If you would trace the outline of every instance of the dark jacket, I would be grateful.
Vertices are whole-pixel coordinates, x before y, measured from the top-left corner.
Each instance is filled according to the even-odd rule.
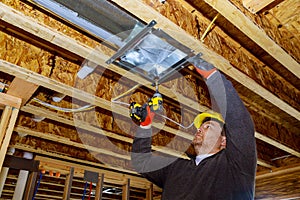
[[[220,72],[217,72],[208,79],[206,83],[209,89],[211,97],[213,101],[213,107],[223,114],[226,125],[226,138],[227,144],[225,149],[210,157],[206,158],[197,166],[194,160],[190,160],[179,158],[152,156],[151,149],[151,138],[152,130],[139,128],[133,143],[132,154],[132,162],[138,172],[155,184],[163,189],[162,200],[213,200],[228,199],[243,200],[254,199],[254,189],[256,166],[256,151],[253,122],[249,114],[232,85]]]

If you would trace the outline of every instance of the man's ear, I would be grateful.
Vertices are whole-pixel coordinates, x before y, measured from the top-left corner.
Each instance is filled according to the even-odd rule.
[[[221,147],[222,149],[226,147],[226,136],[221,136]]]

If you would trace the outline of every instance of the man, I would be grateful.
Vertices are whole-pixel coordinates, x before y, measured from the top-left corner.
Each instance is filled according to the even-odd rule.
[[[199,74],[205,79],[212,98],[212,107],[218,110],[221,114],[214,112],[207,112],[197,115],[193,123],[197,129],[192,144],[197,155],[195,159],[190,160],[179,158],[175,159],[156,156],[151,153],[151,138],[152,132],[151,127],[152,119],[154,115],[147,106],[147,116],[138,129],[132,147],[132,162],[138,172],[158,186],[163,189],[162,200],[213,200],[228,199],[241,200],[254,199],[254,189],[256,166],[256,151],[253,122],[249,114],[232,85],[220,72],[210,64],[200,58],[198,58],[192,62]]]

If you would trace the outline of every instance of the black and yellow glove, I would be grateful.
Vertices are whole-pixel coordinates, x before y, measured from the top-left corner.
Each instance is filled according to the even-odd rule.
[[[129,109],[130,111],[130,116],[135,123],[139,125],[140,123],[144,121],[147,115],[147,111],[144,104],[144,106],[142,106],[139,104],[135,102],[132,102],[130,105]]]
[[[152,124],[152,120],[155,114],[154,112],[151,112],[150,108],[147,103],[142,106],[139,104],[135,102],[132,102],[130,105],[129,110],[130,108],[130,116],[135,123],[142,126],[147,126],[151,124]]]

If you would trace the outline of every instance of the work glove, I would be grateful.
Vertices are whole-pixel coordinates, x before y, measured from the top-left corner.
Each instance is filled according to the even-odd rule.
[[[130,116],[134,122],[138,125],[143,126],[148,126],[152,124],[152,121],[155,115],[155,113],[153,112],[151,112],[151,110],[148,104],[144,104],[142,107],[141,105],[136,103],[137,102],[132,102],[130,105],[129,110],[130,108]]]
[[[203,54],[198,54],[188,60],[189,62],[195,66],[196,70],[203,78],[207,79],[211,74],[217,70],[212,64],[202,59],[201,56]]]

